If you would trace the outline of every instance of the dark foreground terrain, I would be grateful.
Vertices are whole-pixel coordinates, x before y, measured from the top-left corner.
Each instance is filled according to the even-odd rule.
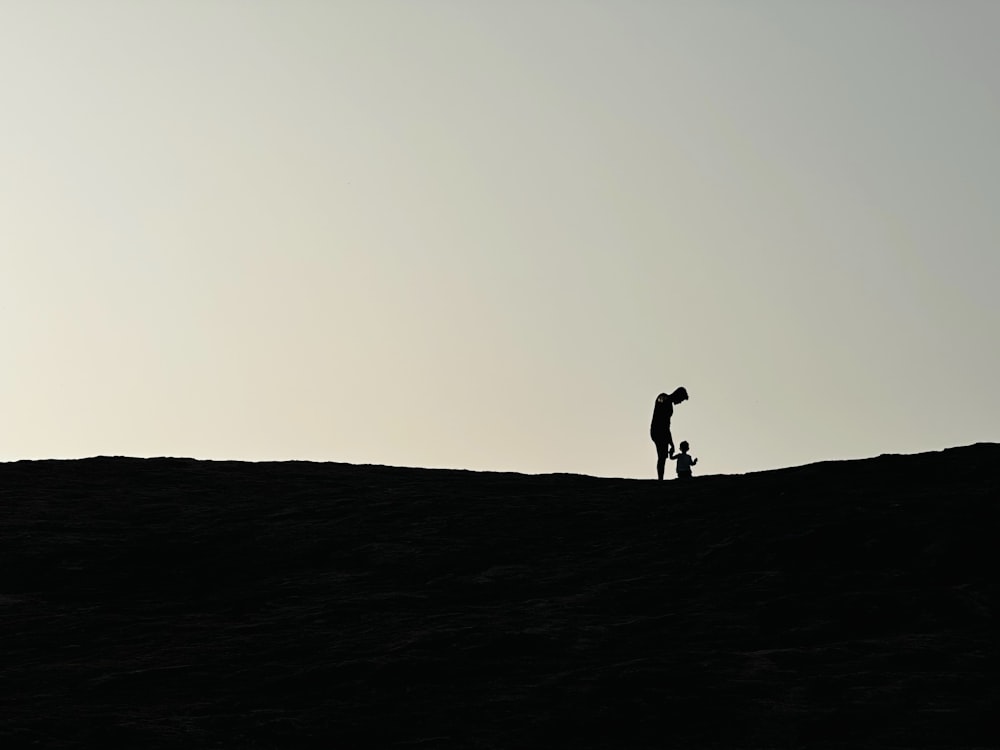
[[[253,463],[118,458],[0,463],[0,748],[38,747],[229,748],[993,748],[1000,747],[998,533],[1000,529],[1000,445],[982,444],[938,453],[823,464],[741,476],[700,477],[690,483],[479,473],[311,463]]]

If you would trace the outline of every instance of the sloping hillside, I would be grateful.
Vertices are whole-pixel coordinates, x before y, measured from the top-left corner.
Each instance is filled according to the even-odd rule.
[[[1000,743],[997,535],[1000,525],[1000,445],[982,444],[936,453],[821,464],[741,476],[698,477],[689,483],[487,473],[308,463],[254,463],[118,458],[0,464],[0,747],[270,748],[305,747],[454,748],[764,748],[999,747]]]

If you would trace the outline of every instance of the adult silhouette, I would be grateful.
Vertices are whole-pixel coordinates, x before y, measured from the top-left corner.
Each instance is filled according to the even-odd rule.
[[[674,405],[679,404],[688,399],[688,393],[684,387],[679,387],[670,394],[661,393],[656,397],[650,430],[650,435],[656,447],[657,453],[657,473],[659,481],[663,479],[666,460],[674,455],[674,446],[670,426]]]

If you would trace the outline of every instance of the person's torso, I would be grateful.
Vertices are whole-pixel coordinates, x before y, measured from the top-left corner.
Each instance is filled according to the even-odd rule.
[[[651,434],[665,433],[669,432],[671,419],[673,411],[673,405],[669,400],[665,399],[664,400],[655,402],[651,425]]]
[[[692,466],[692,458],[689,454],[681,453],[676,456],[677,464],[677,472],[686,471],[690,471]]]

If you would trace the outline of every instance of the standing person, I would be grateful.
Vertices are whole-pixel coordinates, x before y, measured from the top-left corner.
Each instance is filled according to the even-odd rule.
[[[692,476],[692,467],[697,464],[698,458],[692,458],[688,453],[689,445],[688,441],[683,441],[679,444],[680,452],[670,458],[676,462],[677,479],[690,479]]]
[[[670,425],[674,404],[679,404],[688,399],[688,393],[684,387],[679,387],[671,394],[662,393],[657,396],[654,408],[650,430],[650,434],[657,451],[657,473],[659,481],[663,479],[666,460],[674,455],[674,445],[671,434]]]

